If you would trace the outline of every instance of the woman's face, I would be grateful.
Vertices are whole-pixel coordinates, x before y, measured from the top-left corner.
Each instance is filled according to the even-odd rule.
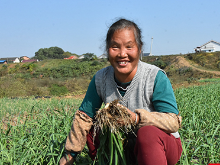
[[[128,82],[132,80],[137,70],[138,60],[139,62],[139,56],[140,52],[137,45],[134,34],[133,29],[120,29],[122,30],[117,30],[113,35],[112,37],[110,46],[108,51],[109,55],[109,60],[111,64],[114,68],[116,78],[121,82]]]

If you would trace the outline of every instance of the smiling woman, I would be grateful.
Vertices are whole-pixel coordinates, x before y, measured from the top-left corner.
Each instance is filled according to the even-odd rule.
[[[141,40],[141,31],[134,22],[124,19],[120,19],[109,28],[106,39],[106,49],[111,66],[102,69],[97,72],[91,81],[84,99],[81,105],[75,115],[71,129],[65,144],[66,154],[60,161],[60,164],[65,164],[68,159],[73,163],[77,154],[82,151],[86,143],[89,149],[90,157],[95,160],[100,141],[97,135],[94,140],[93,122],[96,116],[97,112],[101,107],[102,103],[107,104],[115,100],[119,100],[118,105],[124,107],[128,113],[131,121],[136,124],[134,131],[137,136],[128,134],[126,138],[128,142],[123,148],[127,153],[126,161],[132,164],[138,163],[139,165],[148,164],[176,164],[181,155],[182,149],[180,138],[178,131],[181,121],[175,98],[171,84],[164,71],[157,67],[140,61],[139,59],[143,43]],[[116,122],[120,123],[120,121],[116,119]],[[109,161],[105,164],[111,164]]]

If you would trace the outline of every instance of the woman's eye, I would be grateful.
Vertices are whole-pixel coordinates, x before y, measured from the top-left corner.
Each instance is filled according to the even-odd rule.
[[[113,45],[112,48],[118,48],[118,46],[117,45]]]

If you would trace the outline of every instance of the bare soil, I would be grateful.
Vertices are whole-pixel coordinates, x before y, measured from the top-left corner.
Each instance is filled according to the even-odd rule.
[[[194,70],[198,70],[198,71],[210,73],[218,75],[220,75],[220,71],[210,71],[203,69],[198,68],[198,65],[196,64],[191,64],[188,60],[181,56],[177,56],[174,60],[173,64],[177,67],[180,68],[185,66],[186,67],[190,67]]]
[[[64,97],[66,98],[70,98],[79,99],[83,99],[85,96],[85,94],[81,94],[81,95],[67,96]]]

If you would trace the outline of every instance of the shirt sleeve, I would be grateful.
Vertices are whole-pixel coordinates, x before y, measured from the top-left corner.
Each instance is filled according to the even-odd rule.
[[[99,96],[96,90],[95,80],[95,76],[94,76],[90,83],[85,96],[83,101],[80,107],[79,106],[79,110],[80,110],[86,113],[89,117],[93,118],[95,115],[97,110],[99,110],[101,106],[103,101],[102,100]]]
[[[157,112],[163,112],[179,114],[179,112],[177,106],[176,99],[173,91],[172,86],[169,79],[168,78],[163,71],[158,71],[156,78],[155,77],[154,90],[152,100],[154,107]]]
[[[90,83],[85,96],[83,102],[82,101],[80,108],[79,106],[79,110],[84,112],[85,113],[90,117],[93,118],[95,115],[97,110],[101,107],[102,103],[102,101],[100,97],[98,95],[96,90],[95,81],[95,76],[94,76]],[[75,157],[79,154],[76,152],[72,152],[74,151],[70,152],[70,153],[73,158],[77,158]]]

